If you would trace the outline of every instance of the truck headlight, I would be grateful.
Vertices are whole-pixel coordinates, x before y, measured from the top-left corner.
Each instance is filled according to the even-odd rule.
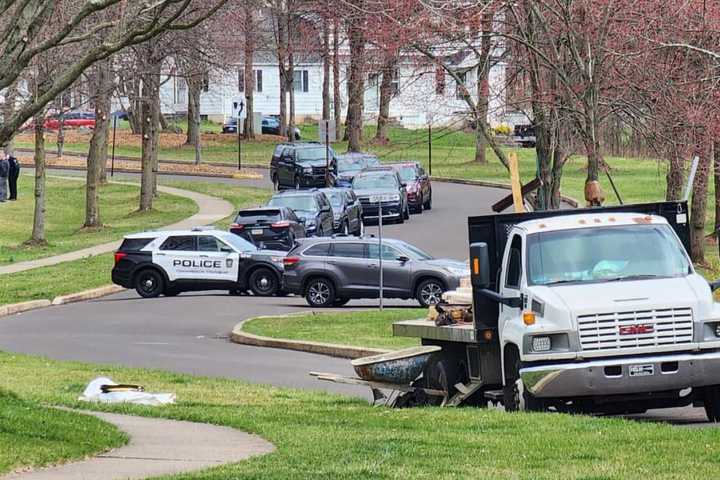
[[[716,337],[720,337],[720,322],[715,324],[715,333]]]
[[[543,352],[551,350],[552,346],[551,340],[549,336],[536,336],[532,338],[532,350],[535,352]]]
[[[304,173],[312,173],[313,171],[312,167],[304,167],[304,170],[303,168]]]

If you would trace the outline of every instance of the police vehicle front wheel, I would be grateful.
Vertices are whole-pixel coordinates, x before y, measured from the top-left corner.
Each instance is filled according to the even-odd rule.
[[[144,298],[154,298],[159,296],[164,290],[164,280],[161,274],[157,270],[151,269],[145,269],[136,274],[135,279],[135,288],[137,293]]]
[[[272,296],[277,292],[279,283],[275,274],[269,268],[260,268],[254,271],[253,271],[249,278],[249,286],[254,295],[259,296]]]

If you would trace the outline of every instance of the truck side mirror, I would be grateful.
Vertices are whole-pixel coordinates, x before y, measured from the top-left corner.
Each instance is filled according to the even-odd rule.
[[[712,292],[720,288],[720,280],[717,280],[713,282],[709,282],[709,286],[710,286]]]
[[[471,284],[472,282],[473,287],[483,289],[490,287],[490,276],[489,251],[487,243],[483,242],[479,242],[470,244]]]

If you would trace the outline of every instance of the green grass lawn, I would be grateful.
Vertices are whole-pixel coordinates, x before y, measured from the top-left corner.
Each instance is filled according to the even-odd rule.
[[[427,309],[413,308],[411,309],[387,309],[381,312],[376,310],[334,312],[258,318],[244,323],[243,330],[253,334],[270,337],[297,340],[304,340],[363,347],[386,349],[396,349],[418,345],[418,339],[392,336],[392,323],[396,321],[423,318],[427,313]]]
[[[57,296],[73,293],[87,289],[103,286],[111,283],[110,273],[113,266],[113,254],[98,256],[12,274],[0,275],[0,305],[39,299],[52,299]],[[173,182],[168,185],[220,197],[229,201],[237,208],[261,204],[270,196],[269,191],[256,188],[239,187],[226,184],[197,181],[198,182]],[[216,223],[221,228],[226,228],[234,217],[229,217]],[[127,232],[141,231],[144,227],[131,228],[128,226]],[[74,182],[74,187],[79,191],[80,182]],[[71,231],[66,241],[70,241],[74,238]],[[0,207],[0,223],[3,217],[2,207]],[[6,237],[0,235],[0,246]],[[160,199],[169,199],[168,195],[163,195]]]
[[[223,425],[258,434],[277,445],[275,453],[236,464],[180,477],[184,479],[225,480],[230,478],[287,479],[293,478],[342,479],[450,479],[478,477],[492,479],[669,479],[714,478],[720,466],[717,450],[720,434],[719,429],[690,429],[645,422],[555,414],[508,414],[498,410],[425,408],[398,410],[370,407],[364,401],[332,395],[255,385],[224,379],[196,377],[160,371],[53,361],[47,359],[0,353],[0,387],[31,401]],[[81,404],[77,399],[85,384],[98,375],[107,375],[120,382],[141,383],[150,391],[168,391],[177,393],[178,404],[165,407],[118,406]]]
[[[119,239],[125,234],[172,224],[197,212],[197,205],[190,199],[162,193],[155,199],[153,212],[138,213],[139,187],[126,185],[110,184],[102,187],[100,193],[100,210],[104,228],[97,230],[85,230],[81,229],[85,216],[85,191],[83,181],[47,177],[46,230],[47,246],[29,246],[22,244],[31,237],[33,219],[34,199],[33,194],[34,178],[28,175],[22,175],[19,182],[19,201],[0,204],[0,223],[2,230],[0,237],[0,265],[55,255]]]
[[[9,392],[0,389],[0,474],[29,466],[38,467],[61,463],[81,458],[123,445],[127,442],[127,436],[112,425],[90,416],[41,406],[33,402],[21,399]]]

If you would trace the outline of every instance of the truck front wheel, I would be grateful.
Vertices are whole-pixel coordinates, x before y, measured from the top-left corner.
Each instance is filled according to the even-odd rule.
[[[703,389],[703,401],[705,410],[709,421],[715,423],[720,422],[720,386],[710,386]]]
[[[543,402],[527,390],[519,373],[520,367],[520,360],[517,352],[512,352],[506,359],[506,371],[505,384],[503,388],[503,404],[507,412],[526,411],[544,411]]]

